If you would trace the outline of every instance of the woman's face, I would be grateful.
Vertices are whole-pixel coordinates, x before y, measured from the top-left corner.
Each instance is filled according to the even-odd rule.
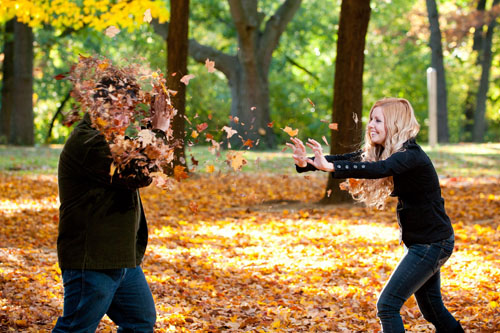
[[[372,111],[370,115],[370,120],[367,126],[369,136],[370,136],[371,140],[374,144],[378,144],[383,146],[386,138],[386,131],[385,120],[383,112],[381,107],[375,107]]]

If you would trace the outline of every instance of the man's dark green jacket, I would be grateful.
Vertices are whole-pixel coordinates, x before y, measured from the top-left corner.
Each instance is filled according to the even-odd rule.
[[[60,203],[59,234],[57,242],[58,258],[61,269],[111,269],[135,267],[141,263],[145,252],[148,238],[147,225],[138,189],[151,184],[151,179],[139,173],[133,163],[119,175],[110,176],[110,169],[112,161],[108,143],[100,132],[91,127],[90,117],[86,114],[84,118],[76,127],[66,142],[59,159],[58,176]]]

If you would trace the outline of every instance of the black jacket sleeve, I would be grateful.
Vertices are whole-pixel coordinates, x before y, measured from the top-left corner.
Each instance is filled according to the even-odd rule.
[[[331,173],[334,178],[358,178],[371,179],[382,178],[402,174],[425,163],[426,161],[421,155],[418,149],[409,148],[405,150],[395,153],[385,160],[383,160],[372,162],[355,162],[343,160],[333,161],[335,171]]]

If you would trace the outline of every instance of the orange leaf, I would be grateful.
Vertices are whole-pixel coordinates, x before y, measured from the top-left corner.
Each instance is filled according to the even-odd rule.
[[[331,129],[334,130],[338,130],[338,123],[331,123],[327,126]]]
[[[289,135],[292,136],[292,137],[297,135],[299,131],[298,129],[293,130],[291,127],[287,126],[283,129],[281,129]]]
[[[174,178],[178,181],[182,180],[180,179],[184,179],[188,178],[188,174],[185,171],[186,168],[184,166],[178,165],[174,167]]]

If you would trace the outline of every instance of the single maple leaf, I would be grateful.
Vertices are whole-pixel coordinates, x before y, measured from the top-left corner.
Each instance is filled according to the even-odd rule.
[[[299,131],[298,129],[293,130],[291,127],[287,126],[283,129],[282,130],[292,137],[297,135]]]
[[[271,122],[266,125],[270,128],[272,128],[274,124],[274,121]]]
[[[199,161],[194,158],[195,157],[191,155],[191,161],[194,166],[198,166],[199,162]]]
[[[149,23],[152,21],[151,9],[147,9],[144,13],[143,21]]]
[[[334,130],[338,130],[338,123],[331,123],[327,126],[331,129]]]
[[[243,144],[244,146],[253,147],[253,145],[254,141],[250,139],[247,139]]]
[[[105,35],[111,38],[115,37],[120,31],[116,26],[109,26],[105,31]]]
[[[205,65],[209,73],[215,72],[215,61],[211,61],[207,58],[205,62]]]
[[[189,75],[185,75],[179,80],[187,86],[190,83],[188,82],[196,76],[192,74],[187,74]]]
[[[185,167],[180,165],[176,165],[174,168],[174,178],[178,181],[188,178],[188,174],[185,171],[186,168]]]
[[[196,127],[198,132],[202,132],[204,130],[208,127],[208,125],[206,122],[198,125],[196,125]]]
[[[239,121],[239,117],[236,116],[231,119],[236,123],[240,122]]]
[[[240,170],[247,162],[245,158],[243,156],[243,152],[241,151],[229,151],[226,155],[226,160],[231,167],[236,171]]]
[[[228,139],[232,137],[233,135],[237,133],[237,131],[232,129],[231,127],[225,126],[221,129],[225,131],[226,131],[227,135],[227,137]]]
[[[197,131],[193,130],[191,134],[191,137],[195,139],[199,136],[199,133]]]

